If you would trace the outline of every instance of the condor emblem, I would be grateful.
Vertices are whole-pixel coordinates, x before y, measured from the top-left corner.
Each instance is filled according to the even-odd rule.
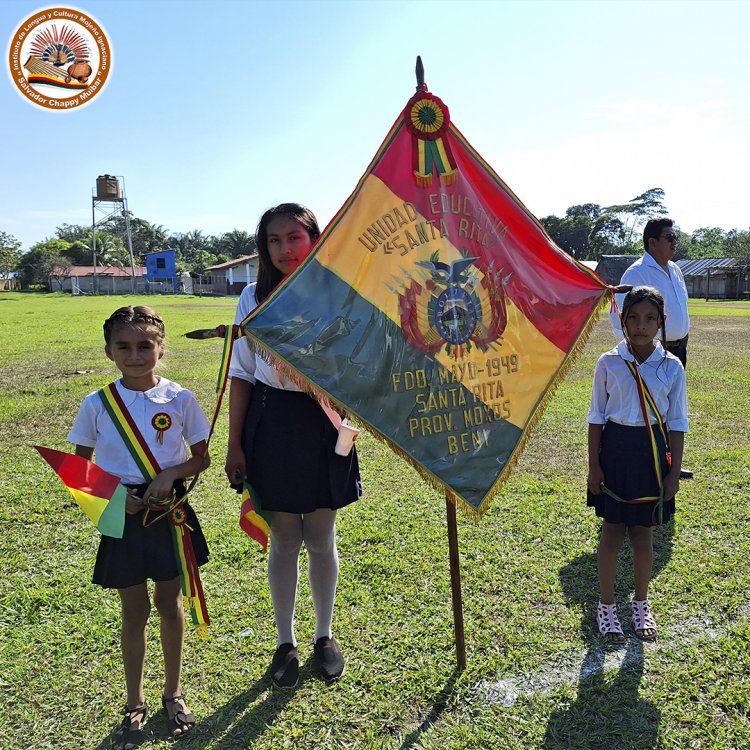
[[[511,276],[502,279],[502,269],[488,268],[480,270],[475,264],[479,257],[466,257],[450,262],[441,261],[437,250],[431,256],[429,261],[418,261],[414,264],[426,270],[422,280],[412,279],[399,294],[399,309],[402,329],[407,339],[413,346],[432,354],[444,347],[447,354],[457,359],[470,352],[473,345],[485,352],[499,341],[507,325],[507,316],[504,288]]]

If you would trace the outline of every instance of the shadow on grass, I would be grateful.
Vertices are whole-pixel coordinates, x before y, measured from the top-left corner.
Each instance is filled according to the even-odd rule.
[[[615,677],[611,679],[603,668],[606,655],[612,647],[590,649],[581,666],[576,700],[565,710],[554,712],[549,719],[543,745],[544,750],[649,750],[658,747],[658,730],[661,713],[651,702],[639,698],[639,686],[644,670],[643,643],[632,636],[627,643],[625,656]]]
[[[294,697],[298,689],[307,679],[314,678],[314,667],[311,658],[300,666],[299,683],[297,688],[290,690],[280,690],[273,687],[267,673],[246,689],[220,707],[211,715],[197,717],[198,721],[191,735],[179,741],[179,747],[195,749],[210,747],[214,750],[234,750],[251,746],[275,721],[283,709]],[[165,718],[163,713],[150,718],[145,727],[145,737],[154,741],[168,738]],[[157,721],[158,729],[151,729],[152,721]],[[102,750],[110,745],[106,744],[98,746],[97,750]],[[262,701],[255,703],[263,694],[266,694]]]
[[[416,746],[420,742],[420,738],[441,718],[445,710],[454,696],[456,683],[458,679],[463,672],[460,668],[456,667],[443,687],[434,700],[431,710],[422,723],[405,737],[403,742],[400,746],[399,750],[407,750]]]
[[[554,712],[549,720],[543,746],[545,750],[647,750],[657,747],[661,712],[650,702],[639,699],[639,687],[645,665],[644,644],[633,635],[627,633],[629,621],[623,621],[628,638],[624,646],[608,645],[598,634],[596,623],[596,608],[598,601],[597,555],[594,551],[580,556],[560,570],[560,578],[567,602],[580,606],[584,613],[581,628],[582,638],[589,646],[580,668],[576,700],[565,710]],[[671,557],[675,523],[671,522],[654,530],[654,562],[652,579],[662,571]],[[616,591],[617,601],[626,602],[633,585],[632,555],[627,540],[619,558]],[[612,678],[605,669],[607,655],[620,653],[625,650],[616,675]]]

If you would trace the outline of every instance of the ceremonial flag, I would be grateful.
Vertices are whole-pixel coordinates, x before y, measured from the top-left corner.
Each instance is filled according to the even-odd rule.
[[[532,215],[451,122],[447,106],[422,84],[403,110],[349,199],[329,224],[306,262],[241,324],[253,348],[272,359],[308,391],[339,404],[414,465],[427,480],[478,513],[483,512],[519,456],[530,428],[537,422],[550,395],[571,364],[571,356],[582,348],[604,296],[612,293],[598,276],[559,249]]]
[[[242,501],[239,524],[242,530],[262,546],[264,553],[267,549],[268,540],[272,516],[271,512],[263,511],[259,497],[253,488],[246,481],[243,486]]]
[[[120,482],[118,478],[104,471],[94,463],[80,456],[40,446],[35,447],[48,464],[53,468],[81,508],[102,534],[119,539],[123,536],[125,517],[126,489]]]

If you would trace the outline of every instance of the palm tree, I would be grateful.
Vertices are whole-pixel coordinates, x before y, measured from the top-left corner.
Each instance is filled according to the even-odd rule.
[[[255,236],[246,231],[237,229],[234,229],[221,235],[218,241],[219,251],[228,255],[232,258],[253,254],[257,251]]]

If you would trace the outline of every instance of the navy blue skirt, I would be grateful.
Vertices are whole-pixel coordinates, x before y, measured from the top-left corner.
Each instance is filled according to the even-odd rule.
[[[600,463],[604,476],[604,485],[623,500],[629,500],[658,495],[658,481],[655,475],[650,438],[646,427],[631,427],[608,421],[604,427],[601,440]],[[656,502],[640,503],[636,504],[618,501],[606,494],[594,495],[587,491],[587,505],[595,508],[596,515],[610,523],[649,527],[657,524],[654,514]],[[654,427],[663,477],[669,470],[666,446],[659,430]],[[676,511],[674,498],[663,504],[662,522],[666,523]]]
[[[125,588],[143,583],[149,579],[156,582],[172,580],[179,575],[169,518],[165,517],[149,526],[143,527],[144,511],[131,515],[126,513],[124,533],[121,540],[106,536],[101,537],[93,574],[93,582],[105,588]],[[187,516],[187,523],[192,529],[190,535],[198,566],[205,564],[209,556],[208,547],[196,515],[187,501],[183,506]],[[178,498],[185,494],[184,481],[174,483]],[[148,485],[138,485],[135,495],[144,492]],[[153,510],[148,516],[153,518]]]
[[[357,500],[361,494],[361,484],[357,454],[355,446],[347,457],[335,454],[337,431],[326,414],[315,400],[303,392],[282,390],[257,382],[253,387],[243,433],[243,442],[248,480],[259,496],[264,510],[301,514],[314,512],[317,508],[338,509]]]

